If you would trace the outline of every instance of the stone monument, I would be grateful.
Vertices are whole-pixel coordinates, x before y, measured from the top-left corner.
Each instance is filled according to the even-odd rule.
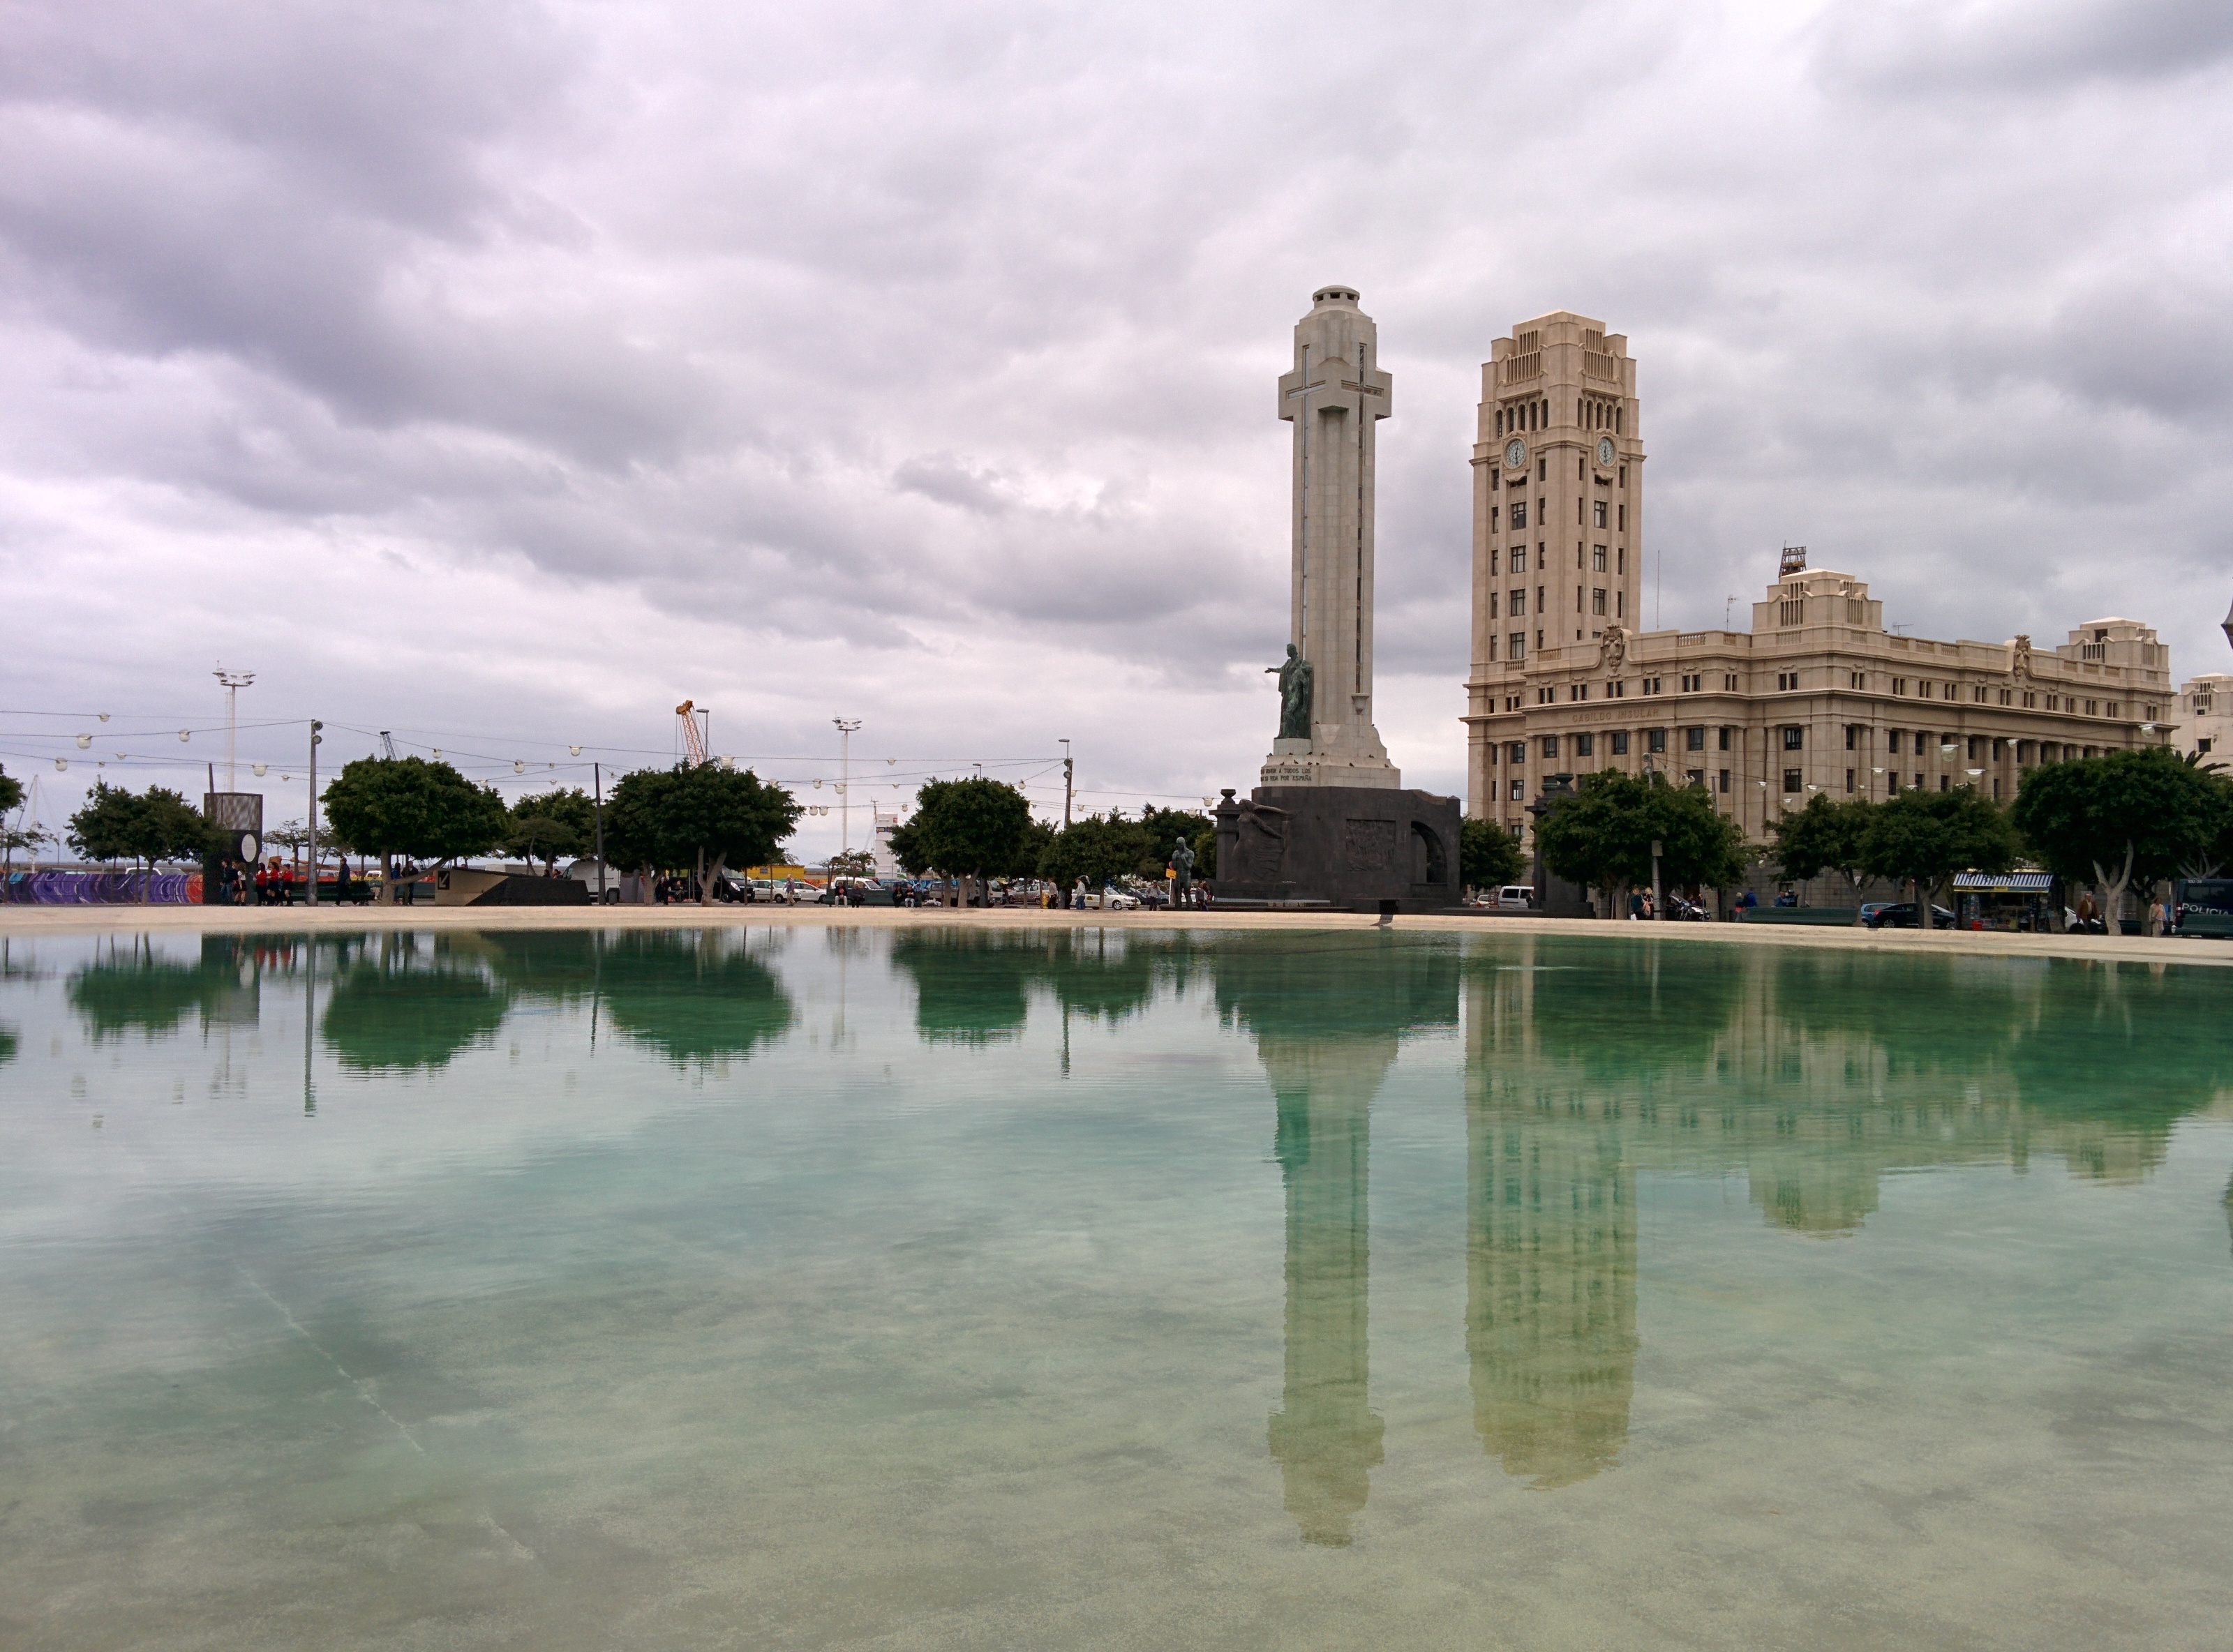
[[[1290,638],[1282,664],[1265,668],[1279,679],[1279,730],[1252,797],[1237,802],[1229,790],[1218,809],[1217,895],[1221,904],[1419,910],[1457,902],[1458,800],[1404,788],[1372,720],[1375,430],[1392,409],[1392,378],[1378,366],[1377,329],[1351,288],[1323,287],[1294,331],[1294,367],[1279,380],[1278,417],[1292,423]]]

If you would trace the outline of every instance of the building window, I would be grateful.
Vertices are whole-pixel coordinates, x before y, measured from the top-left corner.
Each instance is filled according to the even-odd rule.
[[[1515,531],[1526,529],[1528,525],[1527,514],[1528,508],[1527,500],[1523,498],[1516,501],[1511,509],[1511,527]]]
[[[1855,790],[1856,770],[1848,767],[1845,771],[1846,783],[1845,790],[1851,795]]]
[[[1577,701],[1587,700],[1589,685],[1585,682],[1578,682],[1569,686],[1569,700]]]
[[[1510,781],[1509,790],[1510,800],[1516,802],[1524,800],[1524,780],[1516,778]]]
[[[1777,673],[1776,686],[1778,692],[1795,691],[1799,686],[1799,673],[1794,671]]]
[[[1526,744],[1522,741],[1514,741],[1507,744],[1507,755],[1508,763],[1514,765],[1524,764],[1526,758]]]
[[[1625,507],[1624,503],[1618,505],[1617,527],[1618,530],[1624,531],[1625,524]]]
[[[2209,736],[2197,738],[2197,751],[2199,755],[2210,755],[2213,750],[2214,739]]]
[[[1786,600],[1780,603],[1780,624],[1786,626],[1795,626],[1803,622],[1804,603],[1802,599],[1798,601]]]
[[[1535,589],[1535,602],[1536,612],[1540,615],[1547,611],[1545,598],[1545,588],[1538,585]],[[1540,566],[1540,559],[1539,556],[1539,566]]]
[[[1525,633],[1512,633],[1507,636],[1507,660],[1515,663],[1525,659]]]
[[[1797,769],[1785,769],[1782,777],[1782,790],[1786,796],[1795,796],[1802,790],[1801,771]]]
[[[1611,735],[1612,754],[1618,756],[1624,756],[1629,754],[1630,744],[1630,734],[1625,731],[1613,731]]]
[[[1647,731],[1647,751],[1653,754],[1663,754],[1666,750],[1666,732],[1663,728]]]
[[[2088,699],[2085,703],[2085,714],[2088,716],[2098,715],[2097,707],[2098,702]]]
[[[1559,737],[1555,735],[1542,736],[1541,745],[1542,757],[1554,760],[1559,755]]]
[[[1685,770],[1685,779],[1687,786],[1703,789],[1705,784],[1704,771],[1695,769]]]
[[[1593,502],[1592,517],[1591,525],[1601,530],[1607,526],[1607,505],[1605,500],[1598,500]]]
[[[1539,653],[1544,646],[1544,632],[1541,628],[1538,628],[1535,633],[1535,647]]]
[[[1803,750],[1804,727],[1800,725],[1784,725],[1781,731],[1783,749],[1788,751]]]
[[[1523,588],[1512,589],[1508,595],[1507,612],[1511,617],[1523,617],[1527,612],[1527,594]]]
[[[1732,729],[1727,726],[1722,726],[1717,731],[1717,750],[1726,751],[1731,749]]]
[[[1594,616],[1604,617],[1607,613],[1607,591],[1603,588],[1594,588],[1592,593],[1592,612]]]
[[[1608,684],[1608,698],[1624,698],[1624,680],[1614,680]]]
[[[1725,768],[1718,771],[1718,790],[1724,794],[1730,792],[1730,784],[1731,771]]]
[[[1608,565],[1608,553],[1606,545],[1598,544],[1592,547],[1592,567],[1593,571],[1600,572],[1606,571]]]
[[[1860,672],[1850,672],[1849,676],[1849,687],[1855,690],[1865,690],[1866,686],[1866,673]]]
[[[1624,618],[1624,591],[1615,590],[1615,618]]]
[[[1706,730],[1702,726],[1695,726],[1684,730],[1684,749],[1689,751],[1703,751],[1706,748],[1705,737]]]
[[[1663,680],[1657,677],[1640,678],[1640,693],[1648,695],[1657,695],[1662,692]]]
[[[1887,748],[1889,754],[1898,755],[1903,750],[1904,731],[1891,729],[1887,735]]]
[[[1904,678],[1895,677],[1891,680],[1891,692],[1896,695],[1904,696],[1907,692],[1907,680]]]
[[[1997,691],[1997,703],[2002,706],[2008,706],[2012,704],[2013,699],[2013,691],[2002,689]]]
[[[1555,703],[1555,687],[1545,686],[1537,687],[1534,699],[1539,706]]]
[[[1547,459],[1539,459],[1538,473],[1539,481],[1547,480]],[[1541,502],[1538,500],[1539,516],[1540,511]]]
[[[1618,485],[1624,490],[1626,485],[1626,467],[1624,464],[1618,467]]]
[[[1957,699],[1958,686],[1951,681],[1943,684],[1942,699],[1950,701]]]
[[[1576,734],[1573,738],[1574,754],[1579,758],[1586,758],[1593,755],[1593,734],[1586,732]]]
[[[1942,774],[1939,777],[1939,791],[1943,792],[1950,791],[1950,777]]]
[[[2021,706],[2027,709],[2035,709],[2037,705],[2037,694],[2033,692],[2026,692],[2021,694]]]
[[[1724,692],[1735,693],[1738,688],[1738,676],[1735,673],[1727,673],[1724,677]]]

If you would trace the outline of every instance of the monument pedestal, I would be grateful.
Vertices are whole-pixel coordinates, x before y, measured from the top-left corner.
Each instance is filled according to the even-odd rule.
[[[1217,866],[1214,886],[1217,905],[1307,910],[1431,912],[1459,905],[1460,800],[1389,785],[1260,785],[1246,801],[1227,790],[1216,810]]]

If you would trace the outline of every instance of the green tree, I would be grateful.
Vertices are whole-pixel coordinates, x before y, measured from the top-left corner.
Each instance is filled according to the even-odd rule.
[[[69,819],[69,842],[82,855],[102,862],[129,858],[138,866],[166,860],[198,857],[206,846],[209,835],[204,818],[173,790],[154,786],[140,796],[98,780],[86,803]]]
[[[2021,846],[2008,812],[1969,785],[1942,792],[1912,790],[1901,791],[1873,810],[1862,842],[1865,871],[1912,886],[1921,927],[1933,927],[1931,901],[1950,898],[1952,876],[1963,869],[1996,874],[2011,868]]]
[[[1040,857],[1037,873],[1066,892],[1082,879],[1090,889],[1105,887],[1122,876],[1136,874],[1138,867],[1154,852],[1154,844],[1145,826],[1125,818],[1121,810],[1111,810],[1106,816],[1085,816],[1055,835]]]
[[[932,871],[954,877],[976,877],[981,888],[989,876],[1012,875],[1032,824],[1028,800],[1018,788],[999,780],[972,778],[954,781],[929,781],[918,790],[915,815],[894,834],[894,849],[905,868],[917,874]]]
[[[619,865],[703,871],[700,901],[706,903],[726,866],[746,867],[772,862],[803,810],[785,789],[762,782],[752,771],[710,763],[632,772],[617,782],[607,806],[606,836],[609,857]]]
[[[873,873],[875,866],[874,856],[865,849],[843,850],[829,856],[825,863],[827,870],[834,875],[854,877],[868,877]]]
[[[1801,882],[1830,870],[1846,879],[1858,901],[1859,887],[1867,875],[1865,842],[1877,804],[1859,797],[1839,803],[1818,791],[1809,797],[1805,808],[1769,822],[1767,828],[1781,876]]]
[[[547,870],[553,868],[558,856],[583,855],[594,846],[596,839],[596,804],[587,791],[576,786],[523,797],[510,806],[508,828],[503,846],[506,852],[544,862]]]
[[[2145,888],[2178,875],[2183,864],[2203,855],[2223,835],[2226,803],[2223,781],[2165,747],[2151,748],[2043,764],[2023,775],[2013,811],[2014,825],[2033,853],[2067,882],[2090,883],[2101,894],[2106,934],[2116,935],[2126,890],[2136,881]]]
[[[511,815],[493,786],[475,785],[448,764],[411,756],[400,758],[368,758],[350,761],[324,790],[322,799],[335,836],[361,855],[379,855],[391,875],[394,855],[438,865],[492,850],[504,842],[511,826]],[[273,841],[286,841],[275,831]]]
[[[1461,820],[1461,871],[1462,885],[1476,889],[1489,888],[1519,881],[1527,868],[1527,857],[1517,838],[1498,823],[1467,818]]]
[[[1642,777],[1608,769],[1584,777],[1572,797],[1559,800],[1542,818],[1536,832],[1537,849],[1553,875],[1597,888],[1605,895],[1606,917],[1618,917],[1618,892],[1652,879],[1652,842],[1661,843],[1660,870],[1664,885],[1728,888],[1742,881],[1749,855],[1739,829],[1715,809],[1712,796],[1701,786],[1673,787],[1659,774]]]
[[[4,765],[0,765],[0,814],[11,812],[22,805],[24,795],[22,783],[6,773]]]

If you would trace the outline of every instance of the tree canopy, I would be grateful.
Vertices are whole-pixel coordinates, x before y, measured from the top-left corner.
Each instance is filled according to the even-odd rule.
[[[4,765],[0,765],[0,813],[12,812],[21,805],[24,794],[23,783],[5,772]]]
[[[596,803],[586,790],[576,786],[522,797],[510,807],[508,829],[502,845],[507,852],[544,861],[548,868],[562,855],[577,855],[589,851],[596,843]]]
[[[1863,865],[1868,874],[1916,885],[1919,922],[1930,926],[1929,901],[1950,896],[1952,876],[1961,870],[2002,873],[2011,868],[2022,845],[2006,810],[1970,786],[1943,791],[1902,790],[1871,810],[1863,840]]]
[[[335,839],[363,855],[403,855],[421,862],[443,862],[488,852],[504,842],[511,824],[511,816],[494,786],[475,785],[447,763],[410,756],[399,758],[368,758],[350,761],[324,790],[322,799]]]
[[[786,790],[763,782],[750,770],[732,770],[717,762],[632,772],[615,784],[605,811],[608,858],[617,865],[693,870],[702,852],[707,875],[700,899],[710,901],[712,887],[726,866],[748,867],[772,862],[803,810]]]
[[[2207,862],[2233,820],[2233,791],[2223,779],[2162,746],[2039,765],[2022,777],[2011,816],[2024,842],[2049,869],[2067,881],[2098,885],[2107,897],[2108,933],[2117,933],[2115,919],[2125,889],[2136,880],[2145,886],[2180,875],[2190,863]]]
[[[1620,889],[1650,882],[1653,869],[1652,842],[1659,842],[1662,880],[1670,886],[1729,887],[1743,881],[1749,855],[1738,827],[1715,809],[1712,795],[1701,786],[1673,787],[1661,775],[1635,776],[1608,768],[1583,777],[1572,797],[1558,800],[1542,817],[1536,831],[1537,848],[1552,873],[1605,892],[1609,916],[1618,916],[1616,898]]]
[[[1082,880],[1090,888],[1105,887],[1122,876],[1139,875],[1140,867],[1156,854],[1156,846],[1146,825],[1126,819],[1121,810],[1111,810],[1105,815],[1088,815],[1053,836],[1039,858],[1037,874],[1066,890]]]
[[[1019,789],[1002,781],[973,778],[928,782],[918,790],[915,812],[892,836],[893,850],[905,869],[919,874],[934,871],[948,875],[984,877],[1017,875],[1032,823],[1028,800]]]
[[[1514,835],[1495,822],[1467,818],[1461,821],[1461,875],[1462,885],[1475,888],[1491,888],[1520,881],[1527,868],[1527,857]]]
[[[82,855],[104,862],[128,858],[140,862],[199,858],[208,847],[211,835],[205,819],[175,790],[153,786],[140,795],[97,781],[85,804],[69,817],[68,842]]]
[[[1856,884],[1865,873],[1865,837],[1877,804],[1859,797],[1840,802],[1819,792],[1810,796],[1805,808],[1768,823],[1767,829],[1781,877],[1803,881],[1829,870]]]

